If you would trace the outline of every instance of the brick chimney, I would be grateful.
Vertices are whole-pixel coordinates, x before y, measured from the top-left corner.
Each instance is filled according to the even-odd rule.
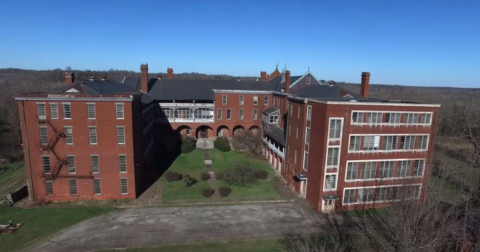
[[[74,74],[71,72],[65,72],[65,81],[67,85],[71,84],[75,81],[74,78]]]
[[[141,82],[140,90],[145,93],[148,93],[148,64],[141,64],[140,71],[141,69],[141,78],[140,82]]]
[[[361,83],[361,95],[366,98],[368,98],[369,88],[370,73],[368,72],[362,72],[361,78],[362,76]]]
[[[285,76],[285,84],[284,93],[288,93],[287,94],[289,93],[290,85],[290,71],[286,71]]]
[[[260,76],[261,74],[261,79],[259,79],[263,82],[266,82],[267,80],[267,73],[265,71],[261,71]]]
[[[173,68],[167,68],[167,79],[173,79]]]

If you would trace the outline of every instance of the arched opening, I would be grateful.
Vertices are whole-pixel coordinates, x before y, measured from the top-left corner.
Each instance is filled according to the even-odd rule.
[[[209,138],[207,137],[212,136],[213,129],[210,126],[204,125],[197,127],[196,132],[196,138]]]
[[[239,125],[238,125],[234,127],[233,130],[233,134],[234,136],[244,134],[245,129],[244,128],[243,126]]]
[[[188,136],[193,137],[192,130],[190,126],[184,125],[180,125],[182,126],[177,127],[176,131],[182,136]]]
[[[220,136],[227,137],[230,135],[228,126],[222,125],[217,128],[217,136],[222,137]]]
[[[253,135],[258,136],[259,136],[261,131],[260,132],[260,127],[256,125],[251,126],[249,129],[249,133],[250,131]]]

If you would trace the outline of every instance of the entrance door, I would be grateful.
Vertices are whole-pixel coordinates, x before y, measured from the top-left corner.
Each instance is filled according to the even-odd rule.
[[[334,212],[335,200],[336,199],[324,199],[323,201],[322,212],[325,213],[332,213]]]
[[[302,181],[301,188],[301,195],[304,199],[306,197],[307,183],[307,181]]]

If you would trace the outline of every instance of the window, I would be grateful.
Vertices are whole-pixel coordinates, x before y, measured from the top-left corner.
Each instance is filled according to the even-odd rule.
[[[372,202],[373,200],[373,196],[374,188],[361,188],[359,189],[358,190],[358,195],[357,202],[363,202],[361,203],[368,202]]]
[[[417,124],[418,122],[419,114],[417,113],[408,113],[404,115],[405,117],[405,123],[408,124]]]
[[[401,140],[400,149],[405,150],[410,150],[414,149],[415,145],[414,139],[415,141],[415,136],[401,136]]]
[[[363,149],[364,150],[378,150],[379,148],[379,142],[380,136],[364,136]]]
[[[222,104],[226,105],[227,103],[227,95],[222,95]]]
[[[383,120],[383,113],[371,112],[370,113],[366,113],[366,123],[371,124],[381,124]]]
[[[258,96],[254,96],[253,99],[253,105],[258,105]]]
[[[344,191],[343,204],[347,204],[354,203],[355,193],[355,189],[347,189]]]
[[[53,181],[51,180],[45,180],[45,187],[46,195],[49,196],[53,195]]]
[[[51,173],[51,166],[50,157],[48,156],[42,156],[42,161],[43,171],[46,175],[47,174]]]
[[[420,123],[422,124],[429,125],[431,124],[431,114],[423,114],[420,119]]]
[[[293,114],[293,104],[290,104],[290,109],[289,113],[290,111],[290,116],[294,115]]]
[[[332,190],[336,190],[336,179],[337,175],[333,174],[329,174],[331,175],[326,175],[325,179],[325,183],[324,190],[327,191]]]
[[[425,165],[425,161],[423,160],[415,160],[414,167],[413,175],[418,177],[422,177],[423,175]]]
[[[71,105],[68,103],[64,103],[63,106],[63,118],[66,119],[71,119]]]
[[[37,111],[38,119],[46,119],[46,108],[45,103],[38,103],[36,104],[37,106]]]
[[[312,108],[311,106],[307,106],[307,121],[310,121],[312,117]]]
[[[391,200],[392,190],[392,188],[390,187],[381,187],[377,189],[376,198],[377,201],[387,201]]]
[[[422,135],[424,136],[417,136],[417,142],[418,146],[417,148],[422,150],[426,150],[427,149],[428,141],[428,136],[426,135]]]
[[[401,114],[399,113],[386,113],[385,116],[385,123],[392,124],[400,124],[401,120]]]
[[[351,136],[350,139],[349,150],[352,151],[359,151],[361,146],[361,136]]]
[[[383,136],[382,145],[382,150],[396,150],[397,148],[397,136]]]
[[[100,172],[99,167],[99,156],[97,155],[91,155],[91,161],[92,173],[98,173]]]
[[[58,104],[56,103],[50,103],[50,107],[51,119],[57,119],[59,118],[58,109]]]
[[[245,110],[241,109],[239,111],[239,120],[243,120],[244,118],[244,111]]]
[[[309,155],[308,152],[305,152],[304,155],[304,161],[303,168],[306,172],[308,169],[308,159]]]
[[[299,135],[299,128],[297,125],[296,130],[296,139],[298,139]]]
[[[397,177],[409,177],[411,173],[412,162],[411,160],[407,160],[405,161],[400,161],[399,164],[397,175]]]
[[[420,186],[418,185],[414,186],[413,185],[412,191],[413,189],[413,197],[414,199],[418,199],[420,196]]]
[[[119,119],[124,119],[124,104],[116,104],[116,118]],[[170,118],[170,112],[169,115],[166,117]]]
[[[239,97],[239,103],[240,105],[244,105],[244,97],[245,96],[241,95]]]
[[[68,145],[73,145],[73,131],[72,126],[64,126],[65,142]]]
[[[362,112],[353,112],[352,115],[352,123],[363,123],[364,121],[364,113]]]
[[[120,184],[121,194],[128,194],[128,182],[127,178],[121,178],[120,180]]]
[[[221,120],[222,118],[222,109],[218,108],[220,109],[217,109],[217,120]]]
[[[306,84],[310,84],[311,82],[311,77],[307,77],[306,80]]]
[[[72,195],[76,195],[78,194],[77,187],[77,180],[75,179],[71,179],[69,180],[69,184],[70,194]]]
[[[374,179],[376,176],[376,171],[377,163],[375,162],[364,162],[363,164],[362,162],[362,167],[360,175],[360,179]]]
[[[185,131],[186,135],[190,135],[191,131],[191,130],[192,129],[189,128],[185,129]]]
[[[273,101],[273,106],[277,105],[276,104],[276,98],[274,96]]]
[[[117,140],[118,144],[125,144],[125,127],[121,126],[117,126]]]
[[[119,164],[119,169],[121,173],[126,173],[127,171],[126,155],[123,154],[118,156]]]
[[[259,110],[255,109],[253,111],[253,120],[257,120],[258,115],[258,111]]]
[[[269,97],[268,96],[264,96],[264,105],[269,105]]]
[[[294,164],[297,164],[297,157],[298,151],[299,150],[295,149],[294,156]]]
[[[297,108],[297,117],[300,118],[300,114],[301,110],[300,104]]]
[[[339,152],[339,147],[329,147],[327,151],[327,166],[338,166]]]
[[[67,156],[68,168],[68,173],[70,174],[74,174],[76,173],[75,156]]]
[[[94,103],[87,103],[87,113],[88,119],[94,119],[96,118],[95,105]]]
[[[309,144],[310,140],[310,128],[307,127],[306,129],[306,133],[305,142],[307,144]]]
[[[276,115],[270,115],[269,118],[269,122],[270,124],[274,123],[278,123],[278,117],[280,116]]]
[[[394,168],[395,162],[393,161],[383,161],[385,162],[380,162],[380,168],[379,172],[380,178],[392,178],[394,174]]]
[[[186,119],[192,119],[194,118],[194,114],[192,109],[186,108],[177,108],[179,109],[175,109],[174,114],[175,118]]]
[[[96,195],[100,195],[101,193],[101,180],[97,178],[93,180],[94,194]]]
[[[342,120],[340,119],[330,119],[329,132],[329,138],[332,139],[340,139],[341,137],[342,124]]]
[[[288,129],[288,133],[290,137],[291,135],[291,130],[292,126],[290,122]]]
[[[48,137],[47,126],[39,126],[39,130],[40,140],[41,145],[47,145],[48,143]]]
[[[228,109],[226,111],[226,119],[229,120],[231,119],[231,111],[232,110]]]
[[[89,129],[89,140],[90,144],[97,144],[97,131],[96,127],[92,126],[93,127],[88,127]]]
[[[348,163],[347,167],[346,180],[356,180],[358,177],[358,162],[351,162],[349,163]]]

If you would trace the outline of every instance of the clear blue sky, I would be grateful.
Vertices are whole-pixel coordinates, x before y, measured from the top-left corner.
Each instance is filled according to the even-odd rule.
[[[126,1],[89,0],[77,1],[29,1],[17,0],[0,2],[0,68],[50,69],[71,67],[75,69],[107,70],[111,68],[139,71],[140,63],[148,63],[151,72],[166,71],[166,67],[173,67],[176,72],[196,72],[245,76],[258,76],[261,70],[273,71],[278,59],[280,71],[286,63],[293,75],[302,75],[310,67],[312,73],[319,79],[333,79],[339,81],[359,82],[361,71],[371,71],[373,83],[438,86],[480,87],[480,0],[439,0],[315,1],[236,1],[232,0]]]

